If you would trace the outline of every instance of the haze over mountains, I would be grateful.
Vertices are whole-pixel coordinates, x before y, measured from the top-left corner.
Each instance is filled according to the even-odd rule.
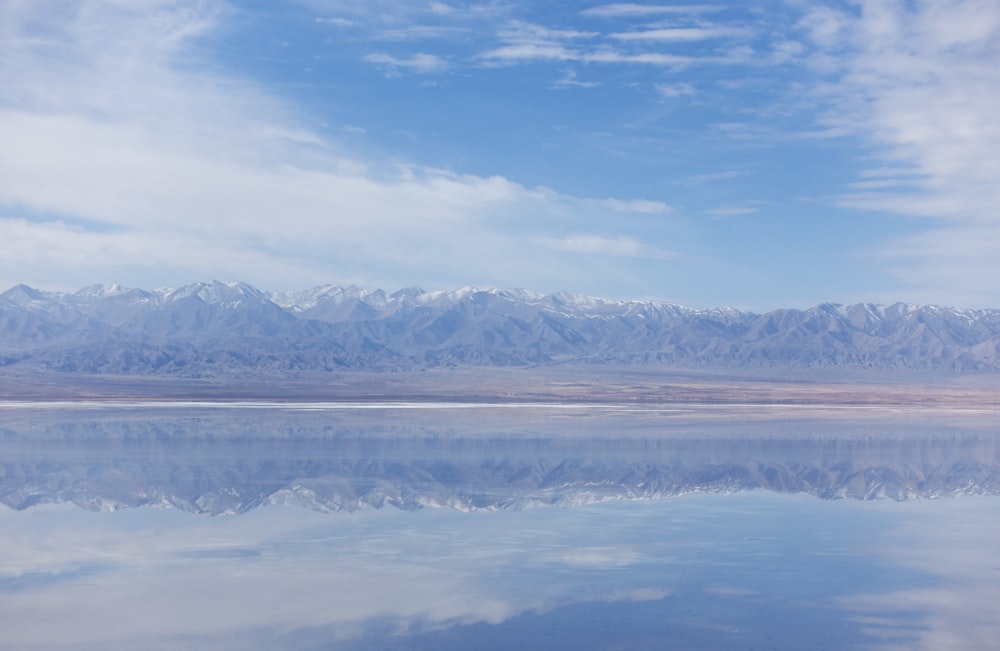
[[[412,287],[391,293],[328,285],[298,292],[268,293],[239,282],[205,282],[168,290],[131,289],[115,285],[91,286],[74,293],[45,292],[21,284],[0,294],[0,369],[70,373],[189,377],[259,376],[292,377],[302,373],[354,370],[419,370],[443,367],[523,367],[567,364],[667,366],[675,368],[760,369],[801,369],[840,368],[963,372],[1000,370],[1000,310],[970,310],[903,304],[819,305],[806,310],[781,309],[761,314],[726,308],[698,310],[663,302],[610,300],[567,294],[539,294],[532,291],[465,288],[448,292],[426,292]]]

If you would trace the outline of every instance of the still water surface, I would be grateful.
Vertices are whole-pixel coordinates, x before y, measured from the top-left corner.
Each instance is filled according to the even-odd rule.
[[[7,405],[0,414],[0,648],[39,649],[992,649],[1000,635],[996,609],[1000,594],[1000,422],[993,412],[697,407],[667,409],[628,407],[381,406],[248,404],[234,405]]]

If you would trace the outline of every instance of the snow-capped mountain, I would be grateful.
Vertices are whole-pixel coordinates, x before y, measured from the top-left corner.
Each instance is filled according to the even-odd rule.
[[[759,314],[727,308],[700,310],[658,301],[621,301],[567,294],[541,294],[532,291],[466,288],[445,292],[408,288],[393,292],[326,285],[303,291],[270,294],[241,282],[203,282],[176,289],[141,290],[112,285],[87,287],[75,293],[44,292],[21,284],[0,294],[0,367],[86,373],[221,376],[233,373],[291,374],[339,369],[415,369],[462,365],[518,366],[568,363],[666,365],[677,367],[746,368],[816,368],[835,367],[961,371],[995,371],[1000,369],[1000,310],[970,310],[903,304],[820,305],[804,310],[780,310]]]

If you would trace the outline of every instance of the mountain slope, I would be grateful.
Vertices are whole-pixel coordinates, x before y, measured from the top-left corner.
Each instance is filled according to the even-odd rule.
[[[901,304],[819,305],[806,310],[780,310],[759,314],[727,308],[698,310],[656,301],[619,301],[566,294],[541,294],[528,291],[466,288],[448,292],[428,292],[412,287],[392,293],[326,285],[303,291],[269,294],[243,283],[206,282],[180,288],[149,291],[112,285],[87,287],[73,294],[46,292],[20,285],[0,294],[0,368],[105,374],[216,376],[262,373],[277,376],[342,369],[409,370],[447,366],[524,366],[566,363],[663,365],[731,369],[808,369],[833,367],[993,372],[1000,369],[1000,310],[968,310]]]

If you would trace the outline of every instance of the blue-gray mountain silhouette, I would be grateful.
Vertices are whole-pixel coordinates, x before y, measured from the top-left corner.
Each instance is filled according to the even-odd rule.
[[[568,294],[541,294],[528,291],[467,288],[449,292],[426,292],[412,287],[391,293],[328,285],[300,292],[267,293],[243,283],[208,281],[173,290],[150,291],[116,286],[92,286],[74,293],[47,292],[20,285],[0,294],[0,368],[80,373],[203,377],[264,372],[277,376],[348,369],[407,370],[454,366],[527,366],[578,363],[739,369],[822,368],[832,367],[992,372],[1000,368],[1000,310],[972,310],[902,304],[819,305],[805,310],[782,309],[760,314],[728,308],[694,309],[663,302],[608,300]]]

